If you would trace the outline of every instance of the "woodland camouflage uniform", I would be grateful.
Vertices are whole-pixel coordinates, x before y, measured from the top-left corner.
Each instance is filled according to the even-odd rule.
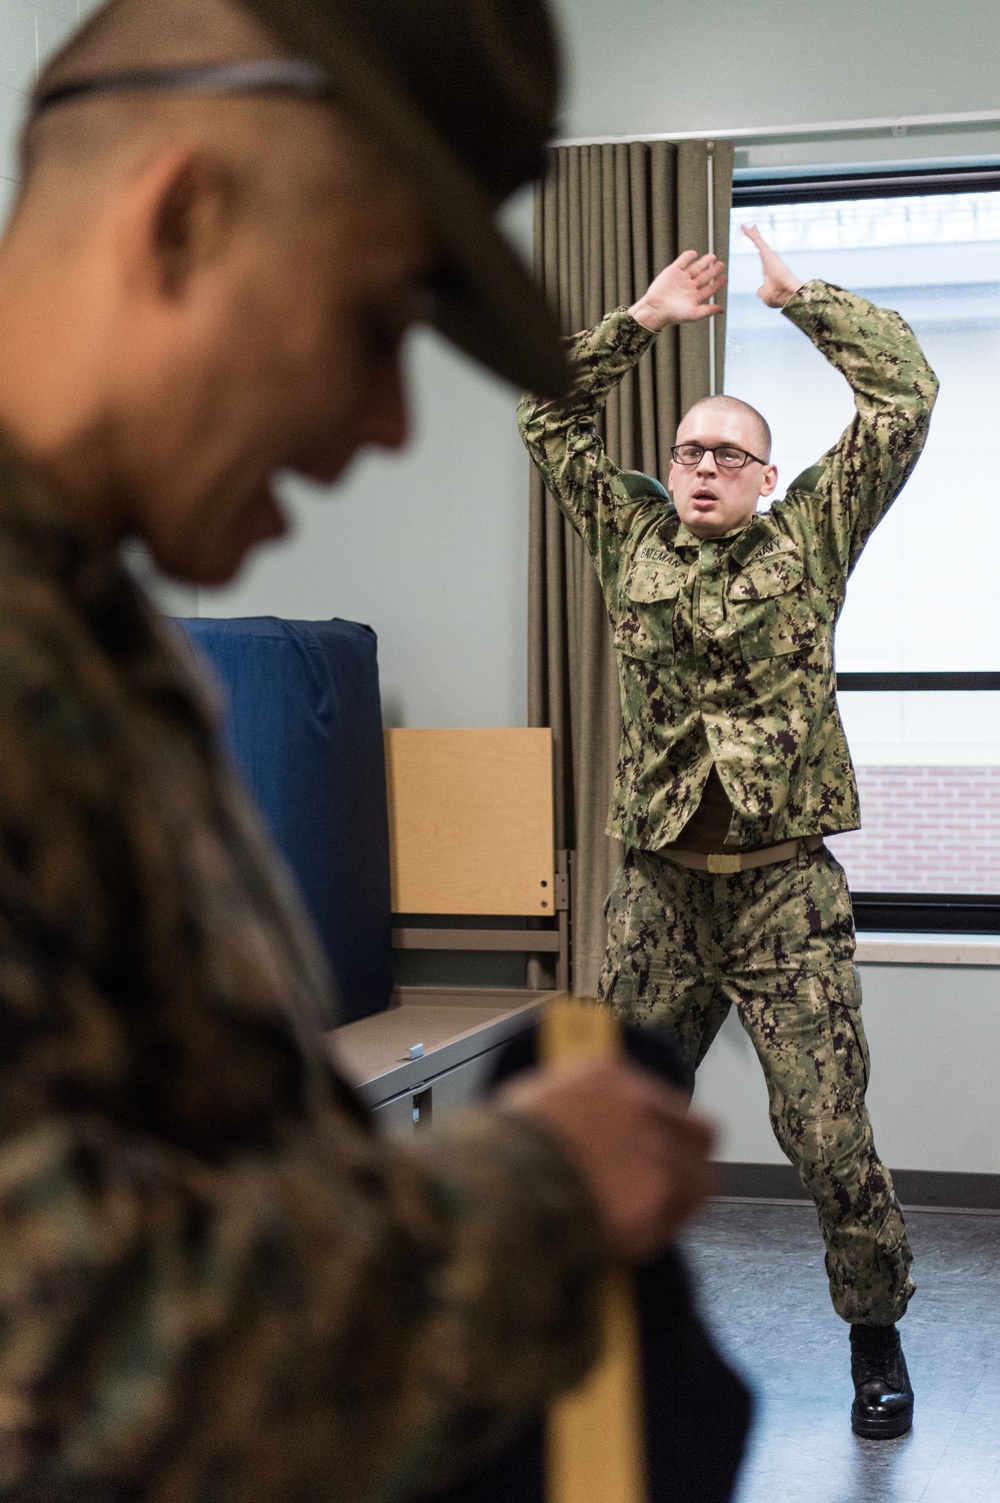
[[[851,382],[857,414],[835,447],[793,483],[784,499],[723,539],[697,540],[683,524],[658,480],[614,466],[595,430],[594,418],[612,386],[635,364],[655,338],[622,308],[575,338],[570,349],[578,380],[570,398],[543,403],[526,396],[518,409],[522,435],[547,485],[592,554],[611,618],[620,675],[623,733],[608,828],[627,848],[609,903],[609,948],[600,990],[625,1016],[670,1029],[696,1068],[734,1003],[762,1061],[776,1136],[816,1200],[826,1244],[832,1296],[839,1313],[850,1321],[889,1325],[902,1314],[912,1291],[909,1250],[890,1178],[876,1156],[864,1099],[868,1076],[850,899],[841,867],[815,837],[859,827],[857,785],[835,699],[834,631],[850,573],[871,533],[907,479],[923,447],[938,384],[911,331],[897,314],[824,282],[811,281],[782,310]],[[807,836],[796,859],[726,876],[689,869],[668,858],[699,806],[712,774],[731,807],[714,850],[748,850]]]
[[[602,1243],[587,1195],[548,1139],[524,1120],[482,1112],[458,1118],[409,1150],[382,1143],[359,1103],[331,1069],[319,1025],[333,1007],[315,943],[235,781],[217,751],[215,725],[186,656],[115,559],[92,551],[66,524],[25,468],[0,445],[0,1500],[28,1503],[335,1503],[390,1503],[452,1474],[582,1371],[592,1356]]]

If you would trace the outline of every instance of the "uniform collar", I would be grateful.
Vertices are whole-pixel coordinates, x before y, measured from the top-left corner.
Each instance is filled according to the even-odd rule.
[[[765,515],[757,514],[743,530],[730,549],[730,558],[738,567],[742,567],[773,535]]]
[[[757,514],[745,527],[737,529],[716,539],[708,540],[728,546],[730,556],[738,566],[742,566],[763,544],[771,534],[763,516]],[[702,541],[691,533],[684,523],[680,523],[674,541],[674,548],[678,550],[684,548],[700,549]]]
[[[689,531],[684,523],[680,523],[677,530],[674,540],[674,547],[677,551],[683,548],[692,548],[696,549],[700,548],[700,540]]]

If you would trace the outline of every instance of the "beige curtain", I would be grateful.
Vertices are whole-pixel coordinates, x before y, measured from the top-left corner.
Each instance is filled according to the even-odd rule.
[[[604,832],[620,736],[620,710],[617,672],[604,602],[587,550],[531,472],[529,610],[529,724],[553,727],[556,752],[557,844],[576,851],[573,911],[574,991],[594,995],[605,948],[604,904],[622,851]],[[727,259],[733,152],[731,142],[639,143],[554,148],[535,203],[535,269],[566,333],[588,327],[618,305],[630,305],[662,267],[687,248],[706,252],[713,227],[715,252]],[[622,468],[639,469],[665,480],[673,436],[682,412],[711,391],[710,324],[706,321],[665,332],[609,398],[601,425],[609,453]],[[724,319],[714,319],[715,390],[722,390]]]

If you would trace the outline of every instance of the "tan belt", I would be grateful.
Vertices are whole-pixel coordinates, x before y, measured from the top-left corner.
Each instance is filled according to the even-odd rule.
[[[820,834],[808,837],[796,838],[773,846],[756,850],[727,853],[705,854],[673,848],[661,849],[657,854],[688,869],[710,873],[714,875],[733,875],[748,870],[796,858],[803,849],[813,853],[823,845],[823,838]]]

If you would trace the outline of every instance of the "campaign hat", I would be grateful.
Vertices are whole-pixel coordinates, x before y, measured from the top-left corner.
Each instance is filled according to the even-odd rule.
[[[443,259],[431,318],[451,341],[510,381],[543,396],[561,395],[569,385],[568,369],[553,319],[532,276],[495,222],[499,203],[543,169],[545,146],[555,127],[560,91],[559,51],[551,17],[544,0],[237,0],[292,56],[316,63],[330,81],[330,99],[382,150],[387,160],[415,185],[432,225]]]
[[[276,57],[130,66],[110,73],[44,74],[32,97],[31,119],[62,105],[107,92],[182,89],[221,92],[291,92],[327,102],[380,149],[387,165],[412,183],[427,214],[439,252],[439,264],[428,290],[426,317],[455,344],[508,380],[541,396],[561,396],[572,382],[552,315],[530,273],[496,223],[498,206],[516,189],[542,173],[545,147],[555,125],[560,85],[559,49],[546,0],[231,0],[275,39]]]

